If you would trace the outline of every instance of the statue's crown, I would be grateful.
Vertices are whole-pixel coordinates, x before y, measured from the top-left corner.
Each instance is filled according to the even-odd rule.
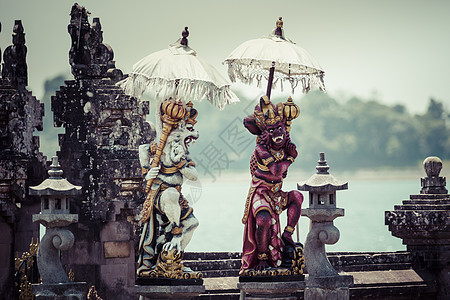
[[[161,114],[161,120],[163,123],[167,123],[173,126],[177,125],[179,121],[184,120],[188,124],[194,125],[198,122],[195,120],[198,115],[198,111],[193,107],[193,103],[190,101],[184,105],[181,100],[177,100],[170,98],[163,101],[160,108]]]
[[[260,104],[255,107],[254,114],[257,126],[263,131],[269,125],[273,125],[280,121],[284,122],[286,126],[289,132],[292,120],[298,117],[300,112],[299,108],[293,101],[291,97],[284,103],[279,102],[277,105],[272,104],[269,98],[265,95],[260,98]]]

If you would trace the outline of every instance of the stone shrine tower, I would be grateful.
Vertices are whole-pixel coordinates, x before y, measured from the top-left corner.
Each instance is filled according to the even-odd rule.
[[[68,30],[72,41],[69,53],[69,62],[75,79],[66,82],[51,100],[55,126],[64,126],[65,134],[59,136],[60,150],[57,154],[66,178],[75,185],[82,186],[81,201],[73,203],[73,213],[79,214],[79,222],[69,227],[76,237],[74,247],[62,255],[63,264],[74,271],[76,281],[85,281],[96,286],[100,296],[106,299],[132,299],[135,277],[135,252],[137,223],[135,219],[137,208],[144,200],[141,171],[138,156],[138,146],[151,140],[154,136],[149,124],[145,122],[145,117],[149,110],[148,102],[139,102],[136,98],[126,95],[115,83],[123,78],[122,72],[114,66],[112,47],[103,43],[102,30],[99,18],[94,18],[91,25],[88,19],[88,10],[74,3],[70,14],[71,18]]]
[[[422,188],[419,195],[411,195],[409,200],[404,200],[402,205],[396,205],[393,211],[385,211],[385,222],[393,236],[400,238],[407,247],[407,251],[411,252],[413,259],[413,269],[426,281],[432,285],[437,284],[438,299],[447,299],[450,294],[450,196],[446,188],[446,178],[439,176],[442,166],[442,161],[437,157],[429,157],[424,160],[423,164],[427,176],[421,179]]]
[[[32,222],[32,214],[39,212],[40,207],[39,198],[28,196],[28,186],[37,184],[45,178],[46,171],[45,166],[45,158],[39,151],[39,137],[33,135],[34,129],[42,131],[42,119],[44,112],[44,105],[26,89],[28,75],[27,71],[26,56],[27,52],[24,29],[20,20],[16,20],[13,27],[12,40],[13,44],[4,49],[0,81],[0,233],[0,255],[2,259],[0,265],[0,295],[8,299],[13,299],[14,252],[22,253],[30,250],[30,244],[32,237],[36,240],[39,236],[39,225]]]

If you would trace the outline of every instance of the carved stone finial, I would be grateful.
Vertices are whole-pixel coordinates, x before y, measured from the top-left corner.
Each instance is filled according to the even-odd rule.
[[[89,50],[90,26],[88,19],[88,12],[85,7],[80,6],[77,2],[72,6],[70,16],[72,17],[68,26],[68,31],[71,37],[71,47],[69,53],[69,62],[72,67],[72,72],[76,77],[78,71],[73,69],[78,65],[82,65],[86,66],[91,64],[91,55]]]
[[[316,167],[317,173],[318,174],[329,174],[328,169],[329,171],[329,166],[327,165],[327,161],[325,160],[325,156],[324,152],[320,152],[319,157],[319,159],[318,164],[320,164]]]
[[[428,177],[438,177],[442,168],[442,162],[440,158],[435,156],[431,156],[433,157],[428,157],[424,160],[423,165],[426,173]]]
[[[187,47],[188,45],[188,40],[187,38],[189,35],[188,27],[186,26],[182,33],[182,38],[180,44]]]
[[[16,20],[13,28],[12,41],[13,45],[6,48],[3,55],[3,60],[4,62],[2,70],[2,77],[7,78],[11,81],[13,85],[18,86],[23,86],[23,87],[27,85],[27,68],[26,59],[27,49],[25,45],[25,35],[21,20]]]
[[[440,172],[442,168],[442,162],[440,158],[435,156],[431,156],[426,158],[423,163],[424,168],[427,175],[427,177],[421,178],[421,186],[422,184],[421,194],[447,194],[447,189],[445,188],[446,184],[446,178],[439,176]]]
[[[14,45],[24,45],[25,43],[25,35],[21,20],[15,20],[15,23],[13,28],[13,32],[12,36],[13,38],[12,40]]]
[[[102,26],[98,17],[93,18],[92,25],[90,24],[88,18],[91,13],[84,8],[76,3],[72,7],[70,14],[71,18],[68,30],[72,41],[69,53],[69,62],[72,67],[72,72],[75,78],[92,78],[109,77],[116,81],[121,79],[123,75],[121,71],[115,68],[114,53],[111,47],[107,44],[103,43],[103,35]]]
[[[58,156],[53,156],[52,159],[52,164],[50,165],[50,169],[48,172],[50,178],[55,179],[61,178],[63,171],[58,161]]]

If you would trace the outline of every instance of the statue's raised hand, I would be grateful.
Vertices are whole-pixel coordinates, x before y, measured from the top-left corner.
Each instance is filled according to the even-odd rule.
[[[296,149],[296,148],[295,144],[291,143],[288,143],[286,146],[286,151],[287,155],[293,157],[295,159],[297,157],[298,153]]]

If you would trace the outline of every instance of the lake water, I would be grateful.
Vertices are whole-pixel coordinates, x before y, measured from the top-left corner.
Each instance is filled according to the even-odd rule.
[[[399,238],[393,237],[385,224],[385,211],[394,209],[394,205],[402,204],[402,200],[409,199],[409,194],[418,194],[420,190],[420,177],[413,179],[363,179],[349,180],[349,190],[337,191],[337,207],[345,209],[345,216],[335,219],[334,223],[340,232],[340,240],[334,245],[327,245],[326,250],[330,252],[347,251],[400,251],[406,249]],[[217,179],[213,182],[205,180],[195,183],[188,182],[182,192],[192,198],[194,213],[200,221],[200,225],[194,234],[193,239],[185,251],[241,251],[244,226],[241,222],[245,201],[249,187],[250,181],[248,174],[228,174]],[[288,176],[283,185],[283,190],[288,191],[296,188],[296,182],[306,180],[310,176],[304,177]],[[300,217],[300,242],[304,243],[309,227],[309,217]],[[304,193],[303,208],[308,208],[308,192]],[[287,215],[284,211],[281,215],[282,228],[284,228]]]

